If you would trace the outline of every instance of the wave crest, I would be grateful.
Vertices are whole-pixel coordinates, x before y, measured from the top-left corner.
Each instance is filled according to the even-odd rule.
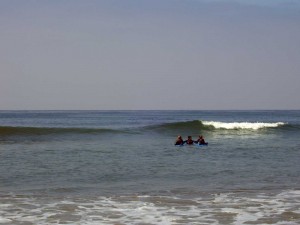
[[[209,121],[202,121],[203,125],[207,126],[211,126],[215,128],[216,129],[226,129],[230,130],[235,129],[247,129],[256,130],[266,128],[274,128],[285,125],[285,123],[281,122],[270,123],[256,122],[227,122]]]

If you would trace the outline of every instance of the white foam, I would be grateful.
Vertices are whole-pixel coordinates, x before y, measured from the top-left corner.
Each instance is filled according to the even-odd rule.
[[[272,123],[254,122],[227,122],[209,121],[203,121],[202,123],[207,126],[212,126],[217,129],[249,129],[256,130],[264,128],[273,128],[281,126],[285,124],[286,123],[280,122]]]
[[[12,221],[10,219],[2,218],[0,216],[0,223],[8,223]]]
[[[99,197],[84,199],[86,198],[63,198],[54,200],[42,198],[22,198],[6,197],[2,199],[5,203],[0,205],[5,207],[0,207],[0,223],[11,224],[26,222],[37,224],[84,224],[88,225],[101,224],[156,224],[160,225],[175,224],[204,224],[219,225],[224,223],[237,225],[242,224],[256,223],[259,221],[266,221],[270,224],[282,225],[280,224],[293,225],[300,224],[300,219],[286,216],[288,214],[294,215],[299,214],[300,200],[300,191],[284,191],[278,194],[251,193],[225,193],[217,194],[204,198],[200,196],[197,198],[181,198],[174,196],[135,196]]]

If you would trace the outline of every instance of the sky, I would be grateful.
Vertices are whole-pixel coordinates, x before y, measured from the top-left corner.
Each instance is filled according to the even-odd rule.
[[[158,110],[237,110],[276,109],[300,109],[300,0],[148,0],[0,0],[0,110]]]

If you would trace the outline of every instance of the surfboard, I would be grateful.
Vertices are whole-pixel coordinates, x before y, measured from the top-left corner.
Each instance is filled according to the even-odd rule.
[[[188,146],[208,146],[208,143],[202,144],[195,143],[193,144],[189,144],[191,145],[186,144],[180,145],[174,145],[179,147]]]

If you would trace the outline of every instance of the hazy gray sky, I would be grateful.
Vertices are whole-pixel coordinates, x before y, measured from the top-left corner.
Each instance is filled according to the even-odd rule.
[[[41,0],[0,0],[0,109],[229,109],[300,109],[300,1],[260,0],[212,1],[204,0]]]

